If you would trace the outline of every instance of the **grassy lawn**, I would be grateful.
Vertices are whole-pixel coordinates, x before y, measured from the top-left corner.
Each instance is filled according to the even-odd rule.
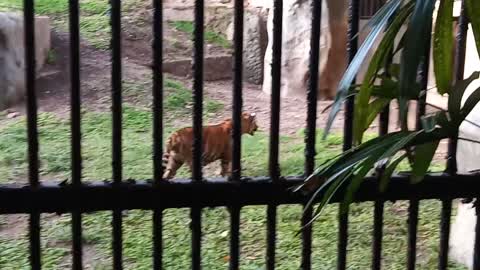
[[[124,178],[144,179],[152,177],[151,144],[151,111],[125,105],[124,112]],[[111,149],[111,114],[98,112],[83,112],[83,139],[84,181],[107,179],[111,177],[110,157]],[[41,173],[43,178],[62,179],[69,177],[69,121],[49,113],[40,113],[39,118]],[[130,211],[124,221],[124,249],[126,269],[152,269],[152,213],[148,211]],[[228,267],[229,213],[224,207],[203,210],[203,263],[205,269],[224,269]],[[0,182],[26,181],[26,146],[25,119],[20,119],[0,128]],[[169,209],[164,212],[164,260],[166,269],[189,269],[190,242],[188,209]],[[242,208],[241,225],[241,269],[262,269],[264,264],[266,233],[266,208],[261,206]],[[42,215],[42,230],[43,260],[45,269],[68,269],[70,257],[70,216]],[[384,269],[403,269],[406,261],[407,202],[398,202],[394,204],[388,203],[385,209]],[[283,205],[278,209],[277,260],[278,269],[298,269],[300,265],[301,247],[301,236],[295,236],[300,224],[301,207],[296,205]],[[349,269],[369,269],[371,258],[371,240],[373,207],[371,203],[353,204],[350,218]],[[421,204],[418,240],[418,269],[435,269],[438,251],[440,202],[424,200]],[[84,215],[84,241],[86,246],[95,251],[91,269],[110,269],[111,255],[111,233],[110,228],[111,214],[106,211]],[[336,259],[337,217],[337,206],[333,205],[327,208],[324,215],[314,224],[313,257],[314,269],[334,269]],[[0,269],[28,269],[28,243],[26,230],[20,230],[14,233],[0,235]],[[266,134],[259,133],[254,136],[243,136],[243,165],[245,175],[267,175],[268,139]],[[304,153],[301,130],[296,136],[281,137],[281,172],[286,175],[300,174],[303,169]],[[168,114],[178,116],[186,113],[190,97],[182,85],[174,81],[167,80],[166,85],[170,92],[166,97],[165,106]],[[333,135],[325,141],[317,140],[318,163],[340,152],[342,136]],[[206,113],[220,109],[222,104],[212,101],[211,109],[206,109]],[[7,224],[7,217],[0,215],[0,229]],[[167,125],[165,135],[169,134],[174,127]],[[184,168],[179,175],[188,176],[188,172]],[[453,264],[451,269],[464,269]],[[138,85],[131,85],[133,91]],[[127,96],[130,88],[126,87]]]

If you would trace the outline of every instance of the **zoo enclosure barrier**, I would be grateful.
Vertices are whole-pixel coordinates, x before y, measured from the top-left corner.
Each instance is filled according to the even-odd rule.
[[[81,142],[79,24],[79,0],[69,0],[71,97],[71,148],[72,182],[68,183],[39,182],[39,169],[37,115],[37,105],[35,89],[34,0],[24,0],[25,40],[26,64],[29,185],[23,186],[12,184],[0,186],[0,214],[26,213],[30,216],[29,225],[30,261],[32,269],[41,269],[40,222],[40,213],[72,213],[72,269],[82,269],[82,213],[104,210],[112,211],[113,269],[122,269],[122,210],[131,209],[153,210],[153,269],[162,269],[162,210],[169,208],[191,207],[191,269],[201,269],[201,208],[206,207],[226,206],[230,211],[230,269],[239,269],[239,228],[241,207],[248,205],[267,205],[267,244],[266,269],[275,269],[276,219],[276,206],[283,204],[305,204],[308,198],[300,194],[291,193],[288,188],[301,183],[305,176],[285,177],[281,175],[278,163],[279,150],[280,95],[282,24],[282,0],[274,0],[273,49],[270,138],[269,159],[269,176],[261,178],[241,177],[241,131],[242,91],[243,1],[235,0],[234,18],[233,109],[233,174],[230,181],[223,179],[210,179],[203,182],[201,166],[201,139],[203,90],[204,0],[195,0],[195,9],[193,87],[193,123],[195,138],[193,150],[194,160],[191,180],[175,180],[171,183],[162,182],[163,108],[162,44],[162,0],[153,0],[154,11],[153,74],[153,147],[154,181],[122,181],[122,119],[121,0],[111,0],[112,104],[112,152],[113,182],[81,182],[82,168]],[[384,202],[388,200],[409,200],[407,269],[415,269],[418,214],[419,199],[438,199],[442,201],[440,250],[438,261],[438,269],[447,269],[450,220],[453,198],[477,198],[480,182],[472,176],[456,175],[455,152],[455,142],[451,142],[446,173],[427,176],[424,181],[414,187],[409,184],[408,176],[393,176],[387,192],[381,193],[376,189],[377,179],[371,177],[362,183],[356,201],[375,201],[372,255],[372,269],[381,269],[381,258]],[[309,67],[311,76],[308,87],[305,146],[305,175],[312,173],[314,169],[319,53],[321,1],[312,1],[311,55]],[[357,50],[360,10],[360,0],[352,0],[349,4],[349,60],[351,61]],[[348,230],[348,213],[339,212],[338,249],[337,270],[346,269]],[[463,8],[458,29],[456,57],[456,77],[462,79],[468,22]],[[302,233],[302,269],[311,269],[312,227],[307,227]],[[352,146],[352,127],[353,99],[349,98],[345,106],[344,151]],[[474,269],[480,269],[480,226],[477,221],[474,255]],[[388,130],[388,111],[381,113],[379,134],[385,134]],[[426,88],[428,61],[424,62],[422,73],[422,87]],[[313,215],[308,210],[301,221],[304,226]],[[331,202],[340,202],[344,186]],[[425,103],[419,103],[418,115],[425,111]]]

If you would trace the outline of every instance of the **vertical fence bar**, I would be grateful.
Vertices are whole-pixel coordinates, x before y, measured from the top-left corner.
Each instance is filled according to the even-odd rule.
[[[309,72],[310,74],[308,83],[307,102],[307,126],[305,140],[306,147],[305,152],[305,172],[307,176],[313,172],[315,165],[315,158],[316,152],[315,148],[316,132],[317,106],[317,101],[319,70],[319,59],[320,55],[319,52],[320,36],[321,32],[320,30],[322,6],[322,1],[312,1],[312,18],[311,25],[312,23],[310,46]]]
[[[229,208],[230,212],[230,255],[229,270],[239,270],[239,258],[240,256],[239,245],[240,239],[239,241],[240,233],[239,235],[240,229],[240,212],[241,208],[238,206],[233,206]]]
[[[467,35],[468,29],[469,19],[466,14],[465,1],[462,1],[458,29],[456,36],[455,66],[455,80],[463,80],[464,76],[465,61],[466,51],[466,45]],[[447,172],[452,175],[457,173],[456,150],[457,152],[457,140],[452,139],[449,140],[448,151],[447,168]]]
[[[278,161],[279,159],[279,138],[280,108],[281,74],[281,57],[282,49],[281,45],[282,39],[282,34],[283,0],[274,0],[273,14],[273,38],[272,53],[273,51],[271,77],[272,75],[271,100],[271,112],[270,135],[270,144],[269,167],[269,173],[273,180],[278,180],[280,172]]]
[[[374,208],[374,221],[373,232],[372,255],[372,270],[381,270],[382,249],[383,227],[384,203],[383,199],[380,198],[375,201]],[[382,111],[379,116],[379,128],[378,132],[379,136],[383,136],[388,134],[389,126],[390,102]],[[391,75],[388,71],[388,66],[392,63],[393,57],[393,49],[388,52],[387,60],[385,66],[386,76],[390,77]],[[380,7],[381,6],[376,6],[375,13]],[[384,4],[382,0],[382,5]]]
[[[462,1],[458,29],[456,36],[455,66],[454,68],[455,72],[455,80],[463,80],[464,74],[465,59],[466,49],[466,41],[467,37],[468,25],[469,21],[466,12],[465,3],[466,2]],[[454,139],[450,139],[448,146],[447,173],[454,175],[457,171],[456,155],[457,145],[457,141]]]
[[[377,200],[374,205],[374,225],[373,232],[372,255],[372,270],[380,270],[381,268],[382,241],[383,235],[383,223],[384,201],[382,200]]]
[[[415,270],[416,254],[416,248],[417,232],[418,216],[419,200],[414,199],[410,201],[408,217],[408,236],[407,259],[407,270]]]
[[[163,149],[163,74],[162,70],[163,62],[163,45],[162,41],[163,33],[163,21],[162,0],[153,0],[154,12],[154,16],[153,33],[154,37],[153,46],[153,118],[153,150],[154,158],[153,162],[154,166],[154,178],[156,184],[162,181],[163,169],[162,163]]]
[[[359,0],[350,0],[349,5],[349,25],[348,34],[349,38],[348,47],[348,53],[349,63],[352,61],[356,54],[358,46],[358,36],[357,34],[359,30]],[[346,267],[348,236],[348,209],[343,212],[340,206],[339,217],[338,246],[337,265],[337,270],[345,270]],[[352,147],[353,135],[353,121],[354,101],[354,97],[350,97],[346,100],[345,109],[343,150],[346,151]],[[356,83],[354,79],[352,83]]]
[[[232,116],[233,122],[232,143],[232,162],[231,166],[232,178],[233,181],[239,182],[241,178],[241,134],[242,112],[243,102],[242,98],[243,56],[243,21],[244,5],[243,0],[235,0],[234,5],[234,46],[233,79],[233,93]],[[240,224],[240,207],[236,205],[229,207],[230,217],[230,254],[229,269],[234,270],[239,269],[239,260],[240,254],[239,250]]]
[[[158,184],[162,181],[163,171],[162,161],[163,151],[163,74],[162,70],[163,62],[163,44],[162,40],[163,36],[163,13],[162,0],[153,0],[154,11],[153,30],[154,41],[153,42],[153,145],[154,183]],[[162,209],[155,208],[153,214],[153,269],[158,270],[162,269],[163,249],[163,216]]]
[[[432,22],[431,19],[427,28],[428,29],[427,34],[429,35],[427,39],[424,54],[424,58],[420,66],[420,83],[421,89],[425,91],[424,95],[420,97],[417,104],[416,121],[416,129],[419,130],[422,128],[421,117],[425,114],[426,110],[426,98],[427,94],[426,90],[428,85],[428,77],[430,48],[431,34],[431,24]],[[410,200],[408,219],[408,239],[407,270],[414,270],[416,262],[416,250],[418,218],[419,202],[418,198]]]
[[[318,90],[319,56],[320,58],[319,51],[322,5],[322,1],[312,1],[311,38],[310,42],[309,77],[307,97],[307,126],[305,138],[305,177],[314,172],[316,149],[315,151],[316,131],[317,97]],[[302,259],[301,268],[306,270],[311,269],[311,257],[312,235],[312,226],[304,227],[312,218],[312,208],[304,209],[304,214],[302,218],[301,225],[303,229],[302,234]]]
[[[439,259],[438,270],[446,270],[448,267],[448,257],[449,241],[452,205],[452,200],[447,198],[442,200],[442,205],[440,227],[440,240]],[[468,21],[465,10],[465,3],[462,1],[461,11],[458,31],[456,37],[456,42],[457,44],[455,54],[455,80],[462,80],[464,75],[465,56],[466,46],[466,41],[468,26]],[[448,146],[448,155],[446,172],[451,175],[455,175],[457,172],[456,156],[457,146],[457,141],[454,139],[450,139]]]
[[[374,208],[374,221],[373,232],[372,255],[372,270],[380,270],[381,268],[382,249],[383,227],[384,201],[383,199],[379,199],[375,201]],[[382,136],[388,134],[389,120],[389,115],[390,111],[389,109],[389,105],[380,113],[379,122],[380,122],[379,129],[379,135]]]
[[[243,102],[242,97],[242,82],[243,38],[243,13],[244,9],[243,4],[243,0],[235,0],[234,15],[234,56],[233,71],[234,75],[233,86],[233,100],[232,109],[233,128],[232,137],[233,142],[232,157],[232,179],[238,181],[241,177],[241,118]]]
[[[357,52],[358,46],[358,36],[357,34],[359,30],[359,0],[350,0],[349,5],[349,24],[348,35],[349,39],[348,46],[348,55],[349,63],[353,60]],[[353,137],[353,121],[354,101],[354,97],[350,97],[346,100],[345,111],[343,149],[344,151],[348,150],[352,147]],[[356,80],[352,80],[352,84],[354,84]]]
[[[192,176],[194,181],[202,181],[202,119],[203,109],[202,105],[203,99],[203,66],[204,20],[204,0],[195,0],[195,16],[194,39],[194,54],[193,69],[194,75],[193,88],[193,99],[194,103],[193,108],[193,130],[194,134],[193,149],[193,153]]]
[[[267,265],[266,268],[267,270],[271,270],[275,269],[275,265],[276,239],[276,224],[277,212],[276,205],[272,204],[267,205],[267,252],[266,257],[267,255],[266,261]]]
[[[192,248],[191,266],[193,270],[197,270],[201,269],[201,208],[197,207],[192,207],[190,214],[191,221],[192,241],[191,245],[192,243],[191,250]]]
[[[475,201],[476,218],[475,233],[474,247],[473,262],[473,269],[480,269],[480,205],[478,201],[480,197],[477,197]]]
[[[280,175],[280,170],[278,162],[279,158],[279,143],[280,109],[281,73],[282,34],[283,6],[283,0],[274,0],[273,5],[273,25],[272,64],[271,77],[272,75],[271,104],[270,142],[269,165],[269,174],[273,182],[278,182]],[[267,206],[267,255],[266,259],[267,269],[271,270],[275,269],[276,231],[276,204],[272,203]]]
[[[71,150],[72,182],[73,186],[77,187],[81,185],[82,169],[81,144],[81,106],[80,83],[80,65],[79,32],[79,5],[78,0],[70,0],[69,3],[70,40],[70,54],[71,62],[70,66],[71,86]],[[73,241],[72,246],[73,262],[72,269],[79,270],[83,269],[82,260],[82,217],[80,212],[72,212],[72,231]]]
[[[112,88],[112,157],[113,179],[113,184],[118,186],[122,181],[122,97],[122,69],[121,46],[121,0],[110,0],[111,6],[111,20],[112,36],[111,40],[112,58],[112,68],[111,72]],[[113,263],[114,269],[123,269],[122,258],[122,213],[120,209],[115,209],[113,212],[112,227],[113,233],[112,235],[113,239],[112,243],[113,251]]]
[[[37,106],[35,84],[36,59],[35,52],[35,39],[34,16],[34,4],[33,0],[24,0],[24,38],[26,65],[25,80],[26,80],[27,106],[28,150],[29,174],[29,184],[34,188],[39,187],[39,170],[38,151],[39,147],[38,142],[37,113]],[[40,228],[40,213],[35,211],[31,213],[29,221],[30,260],[31,269],[41,269]]]
[[[449,242],[450,228],[450,224],[452,205],[452,201],[448,199],[443,199],[442,202],[441,218],[440,225],[440,242],[439,259],[438,270],[446,270],[448,267],[448,252]]]
[[[195,17],[194,36],[194,48],[193,75],[194,79],[193,84],[193,99],[194,103],[193,108],[193,130],[194,134],[193,149],[193,156],[192,177],[194,181],[198,182],[202,181],[202,138],[203,90],[203,65],[204,33],[204,0],[196,0],[195,4],[194,19]],[[192,257],[191,259],[192,269],[196,270],[201,269],[201,208],[197,207],[192,207],[191,212],[192,248]]]

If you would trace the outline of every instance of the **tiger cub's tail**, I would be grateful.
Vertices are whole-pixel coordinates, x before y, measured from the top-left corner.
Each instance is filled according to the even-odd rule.
[[[170,136],[166,144],[166,148],[163,154],[162,159],[162,170],[164,173],[163,178],[168,178],[169,171],[168,173],[167,170],[171,168],[167,168],[172,148],[173,138],[175,135],[176,134],[172,134],[172,136]]]

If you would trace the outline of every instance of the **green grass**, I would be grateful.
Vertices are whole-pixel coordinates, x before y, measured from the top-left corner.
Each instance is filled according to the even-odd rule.
[[[192,90],[184,86],[181,82],[167,78],[164,78],[164,108],[167,114],[163,116],[168,119],[188,116],[191,112],[193,104],[192,94]],[[126,80],[123,83],[123,96],[134,103],[143,103],[147,100],[152,100],[152,80],[151,76],[144,76],[142,79]],[[204,97],[204,112],[206,116],[217,113],[224,108],[224,104],[219,101]]]
[[[215,44],[225,48],[229,48],[231,47],[231,43],[222,35],[207,29],[206,29],[204,33],[204,39],[209,43]],[[191,21],[173,21],[168,23],[172,26],[179,31],[180,31],[193,35],[194,29],[194,23]]]
[[[109,47],[110,37],[110,28],[108,12],[109,10],[109,4],[107,0],[82,0],[80,3],[80,30],[82,37],[89,41],[91,45],[99,49],[106,49]],[[35,0],[35,13],[41,15],[48,15],[51,19],[52,25],[64,31],[68,31],[68,1],[64,0]],[[0,11],[21,11],[23,8],[23,0],[3,0],[0,4]],[[122,3],[122,13],[130,10],[136,5],[136,0],[124,0]]]
[[[152,177],[151,112],[126,106],[123,113],[124,143],[124,178],[146,179]],[[84,112],[82,119],[82,149],[85,181],[111,178],[111,117],[109,113]],[[69,177],[70,164],[69,133],[69,121],[48,113],[40,113],[39,119],[41,170],[42,177],[61,179]],[[152,269],[152,213],[148,211],[130,211],[124,222],[124,250],[126,269]],[[202,263],[205,269],[224,269],[228,267],[229,215],[225,208],[203,209],[203,232]],[[26,124],[24,118],[0,128],[0,182],[26,182]],[[165,269],[190,269],[189,209],[169,209],[164,211],[164,257]],[[241,269],[260,269],[264,267],[266,235],[266,208],[262,206],[251,206],[242,208],[241,219]],[[394,205],[388,202],[385,208],[384,259],[385,269],[403,269],[406,261],[407,233],[407,202],[398,202]],[[300,269],[301,237],[295,235],[299,227],[302,210],[299,205],[279,206],[277,224],[277,269]],[[348,269],[369,269],[371,260],[372,202],[352,205],[350,219]],[[43,269],[68,269],[70,241],[70,218],[67,214],[59,218],[44,215],[42,221]],[[421,201],[418,239],[419,269],[435,269],[438,252],[440,203],[436,201]],[[338,206],[330,205],[314,226],[313,249],[313,269],[334,269],[336,258],[337,220]],[[96,269],[112,269],[108,266],[111,261],[111,214],[106,211],[83,215],[84,243],[94,249]],[[261,132],[253,136],[243,136],[242,161],[245,175],[266,175],[268,166],[268,136]],[[26,232],[20,235],[10,235],[0,234],[0,269],[28,269],[28,240]],[[280,158],[282,173],[286,175],[299,174],[303,169],[303,131],[296,135],[281,137]],[[317,140],[317,161],[322,162],[341,151],[342,137],[334,134],[325,141]],[[0,229],[7,224],[0,215]],[[188,170],[180,171],[180,176],[188,176]],[[169,134],[173,127],[167,125],[165,134]],[[452,264],[451,269],[459,270],[464,268]]]

